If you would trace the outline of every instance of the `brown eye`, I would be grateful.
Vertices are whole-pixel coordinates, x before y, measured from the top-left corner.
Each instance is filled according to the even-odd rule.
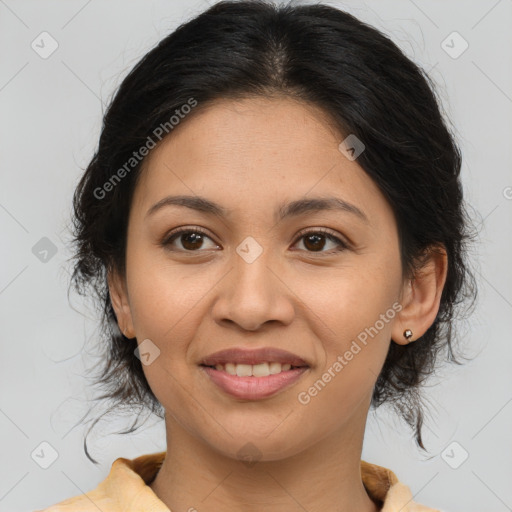
[[[162,241],[161,245],[170,250],[175,250],[185,252],[199,252],[200,249],[209,249],[205,244],[208,239],[214,244],[210,248],[219,248],[205,231],[199,228],[188,228],[186,229],[180,229],[172,232]],[[297,241],[302,240],[306,252],[315,253],[330,254],[342,251],[348,249],[348,245],[339,238],[329,231],[325,229],[319,229],[301,233]],[[329,242],[333,244],[333,248],[328,247]],[[177,241],[181,246],[176,247]],[[323,250],[327,247],[327,250]]]
[[[188,250],[200,249],[203,244],[203,235],[198,233],[191,232],[181,234],[180,239],[183,247]]]
[[[315,251],[322,250],[325,245],[325,241],[326,237],[322,234],[309,234],[303,237],[304,241],[304,246],[309,250]]]
[[[173,246],[174,242],[178,241],[181,246],[176,249],[189,252],[193,252],[203,248],[206,239],[212,240],[204,231],[198,228],[190,229],[183,229],[173,232],[163,240],[162,245],[168,248]],[[213,246],[217,247],[219,246],[215,245]]]
[[[314,252],[329,253],[342,251],[348,248],[347,244],[329,231],[324,229],[318,229],[320,230],[311,231],[301,234],[299,240],[303,240],[303,244],[307,252]],[[326,239],[334,244],[334,250],[322,251],[326,245]]]

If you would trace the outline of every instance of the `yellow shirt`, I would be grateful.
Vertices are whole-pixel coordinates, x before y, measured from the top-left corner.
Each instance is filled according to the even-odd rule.
[[[140,456],[134,459],[119,458],[114,461],[109,474],[106,479],[99,484],[96,489],[81,495],[67,499],[57,504],[36,512],[96,512],[100,511],[105,512],[171,512],[169,508],[160,500],[149,486],[162,464],[165,457],[166,451]],[[361,460],[361,474],[363,483],[369,495],[381,508],[381,512],[442,512],[413,502],[410,489],[398,480],[395,474],[390,470]]]

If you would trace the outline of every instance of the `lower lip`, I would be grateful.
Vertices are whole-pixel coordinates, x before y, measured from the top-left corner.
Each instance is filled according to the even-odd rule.
[[[291,369],[280,373],[262,377],[241,377],[217,370],[211,367],[201,366],[201,367],[214,383],[225,392],[237,398],[251,400],[263,399],[271,396],[293,384],[302,376],[308,368],[304,367]]]

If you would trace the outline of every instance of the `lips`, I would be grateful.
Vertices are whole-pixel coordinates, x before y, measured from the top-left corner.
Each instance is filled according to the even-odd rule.
[[[255,365],[263,363],[276,362],[283,364],[289,364],[294,367],[309,367],[310,365],[303,359],[297,355],[287,351],[270,347],[264,347],[257,349],[250,349],[232,348],[219,351],[205,357],[199,364],[203,366],[207,366],[214,367],[218,364],[224,365],[227,363],[238,364]]]
[[[272,375],[260,377],[231,375],[223,371],[219,371],[208,366],[200,366],[201,369],[215,386],[226,394],[237,399],[246,400],[261,400],[272,397],[292,386],[302,378],[309,371],[307,367],[295,368]]]

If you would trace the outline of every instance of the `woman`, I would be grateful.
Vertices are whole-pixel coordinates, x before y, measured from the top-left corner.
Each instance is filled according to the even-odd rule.
[[[326,510],[376,512],[435,510],[414,502],[409,488],[389,469],[360,460],[368,408],[391,402],[413,429],[421,447],[422,410],[418,390],[443,348],[451,349],[454,308],[463,299],[472,279],[465,265],[466,218],[459,175],[462,156],[444,122],[428,77],[385,36],[343,11],[324,5],[278,7],[262,1],[220,2],[176,30],[149,52],[125,78],[105,115],[99,147],[78,186],[74,198],[77,253],[73,281],[79,290],[93,289],[104,306],[103,324],[110,341],[99,381],[109,390],[105,396],[123,405],[142,404],[165,417],[167,451],[116,460],[107,479],[94,490],[45,509],[49,512],[70,510],[235,511]]]

